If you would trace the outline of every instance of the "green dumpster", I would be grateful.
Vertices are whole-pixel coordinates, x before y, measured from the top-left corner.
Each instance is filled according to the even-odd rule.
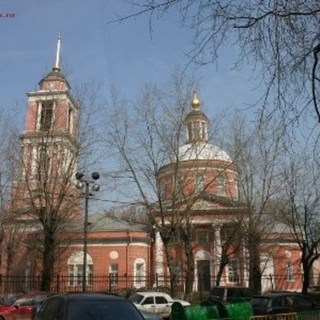
[[[229,319],[228,312],[225,307],[224,304],[219,301],[212,301],[208,302],[204,302],[199,305],[182,306],[179,302],[175,302],[172,306],[171,319],[174,320],[204,320],[225,319]]]
[[[205,301],[198,305],[182,306],[180,302],[176,302],[172,305],[171,320],[213,320],[217,319],[230,320],[249,320],[253,313],[251,305],[249,302],[242,300],[234,300],[230,303],[224,304],[220,301],[212,299]]]
[[[228,312],[230,318],[237,320],[249,320],[252,315],[253,317],[253,311],[252,307],[250,303],[244,300],[240,299],[236,300],[232,300],[232,302],[225,304],[225,306]]]

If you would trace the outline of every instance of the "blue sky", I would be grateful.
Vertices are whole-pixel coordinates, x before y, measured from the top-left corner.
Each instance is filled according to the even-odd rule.
[[[93,80],[101,86],[101,93],[107,95],[110,85],[114,85],[129,97],[137,95],[141,87],[148,82],[163,82],[170,77],[171,71],[178,66],[183,66],[187,61],[185,54],[190,48],[191,34],[189,30],[181,27],[179,16],[175,11],[159,19],[154,19],[152,36],[149,31],[149,15],[119,24],[107,23],[116,18],[117,14],[133,12],[128,4],[120,0],[25,0],[0,0],[0,30],[1,40],[0,63],[0,107],[14,112],[17,122],[23,123],[25,114],[26,100],[25,92],[35,90],[40,79],[53,66],[57,35],[62,34],[62,59],[69,82],[78,84]],[[232,70],[234,48],[226,48],[221,54],[217,65],[211,65],[199,68],[189,68],[188,71],[202,80],[199,94],[206,112],[213,116],[225,107],[231,111],[235,108],[244,108],[257,98],[256,85],[244,68],[240,71]],[[15,17],[2,17],[7,14]]]
[[[137,96],[146,82],[164,83],[176,67],[183,67],[188,62],[185,55],[191,45],[191,31],[181,27],[179,14],[172,12],[158,20],[154,19],[152,36],[149,31],[149,15],[119,24],[109,24],[120,14],[132,12],[128,4],[120,0],[0,0],[0,31],[1,39],[0,62],[0,108],[7,113],[14,114],[14,118],[22,134],[27,100],[26,93],[37,89],[38,82],[53,66],[58,34],[62,37],[61,51],[63,70],[71,85],[93,81],[100,85],[100,94],[107,96],[111,85],[113,85],[129,98]],[[201,80],[199,95],[204,109],[209,117],[214,117],[225,109],[233,112],[236,108],[244,109],[258,98],[258,93],[254,79],[250,79],[247,65],[240,71],[231,69],[235,60],[236,52],[234,48],[226,48],[222,51],[217,64],[198,68],[192,67],[187,70]],[[247,110],[248,116],[252,116],[253,110]]]

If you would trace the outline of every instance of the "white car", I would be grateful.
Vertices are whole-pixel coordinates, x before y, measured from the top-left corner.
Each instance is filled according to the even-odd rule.
[[[159,315],[163,318],[168,318],[171,313],[171,307],[174,302],[180,302],[184,306],[190,305],[190,303],[186,301],[177,299],[173,299],[169,294],[161,292],[152,292],[149,291],[145,292],[137,292],[132,294],[129,298],[130,301],[134,303],[136,307],[140,310],[144,310],[153,312]]]

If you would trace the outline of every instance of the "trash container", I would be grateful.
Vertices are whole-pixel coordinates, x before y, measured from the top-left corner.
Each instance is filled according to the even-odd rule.
[[[237,320],[249,320],[252,315],[253,317],[253,312],[252,307],[250,303],[241,299],[237,300],[232,300],[232,302],[225,304],[225,306],[228,312],[230,318]]]
[[[228,312],[223,303],[217,300],[218,301],[206,301],[198,305],[183,306],[178,302],[173,303],[172,307],[171,318],[173,320],[206,320],[225,319],[229,319]]]

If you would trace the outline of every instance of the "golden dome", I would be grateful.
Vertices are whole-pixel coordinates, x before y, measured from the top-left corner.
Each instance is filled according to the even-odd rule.
[[[195,93],[191,103],[193,109],[199,109],[200,105],[200,103],[201,103],[196,94]]]

